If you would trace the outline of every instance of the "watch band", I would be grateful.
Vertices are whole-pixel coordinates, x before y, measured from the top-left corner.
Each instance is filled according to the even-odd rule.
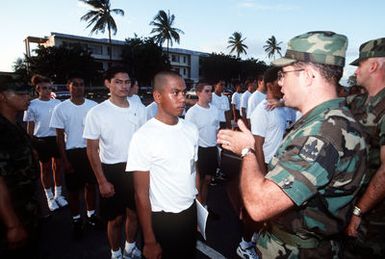
[[[242,150],[241,154],[241,158],[243,158],[251,153],[255,154],[255,150],[251,148],[246,148]]]
[[[359,207],[355,206],[354,206],[352,214],[358,217],[361,217],[362,215],[361,209]]]

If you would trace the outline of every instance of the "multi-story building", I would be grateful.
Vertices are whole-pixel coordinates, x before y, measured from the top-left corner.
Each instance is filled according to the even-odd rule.
[[[29,36],[25,39],[26,53],[27,57],[31,55],[30,44],[33,43],[47,47],[56,46],[54,47],[65,46],[79,46],[91,52],[96,61],[100,63],[102,69],[107,70],[109,63],[116,65],[121,63],[122,59],[122,51],[126,41],[116,40],[112,40],[112,48],[110,47],[108,39],[99,39],[87,37],[52,32],[50,36],[40,37],[35,37]],[[172,69],[179,73],[186,81],[191,83],[199,81],[200,77],[200,61],[201,57],[208,56],[208,53],[201,52],[177,48],[170,48],[168,53],[170,62]],[[112,50],[112,59],[110,62],[110,54]]]

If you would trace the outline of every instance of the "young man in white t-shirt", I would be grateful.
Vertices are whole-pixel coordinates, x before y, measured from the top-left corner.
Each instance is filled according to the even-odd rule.
[[[183,78],[174,72],[159,72],[154,79],[154,99],[158,106],[158,111],[155,117],[151,119],[135,133],[130,144],[126,171],[133,172],[138,216],[141,224],[144,244],[143,255],[147,258],[195,258],[196,250],[197,213],[195,200],[197,193],[195,163],[197,159],[198,141],[198,131],[195,125],[177,117],[182,114],[185,106],[186,87]]]
[[[73,233],[75,238],[81,237],[83,229],[83,223],[80,212],[80,195],[84,193],[84,197],[87,213],[87,224],[92,227],[97,227],[99,224],[95,211],[96,205],[96,179],[88,159],[86,149],[86,141],[83,137],[84,123],[86,115],[91,108],[98,104],[97,103],[84,97],[85,86],[84,81],[80,76],[73,75],[67,82],[67,87],[70,93],[71,97],[55,107],[51,118],[50,127],[56,129],[57,141],[62,160],[65,173],[65,179],[69,202],[69,206],[72,214],[73,224]]]
[[[224,81],[220,80],[214,86],[214,92],[213,92],[211,104],[215,105],[217,108],[219,112],[220,123],[220,127],[221,129],[225,129],[226,128],[231,129],[230,110],[230,106],[228,97],[223,94],[225,83]]]
[[[256,88],[256,84],[251,80],[246,80],[245,85],[247,88],[247,90],[242,94],[241,99],[241,105],[240,103],[241,111],[241,115],[242,119],[247,126],[250,127],[249,123],[248,122],[247,117],[248,101],[251,95],[255,90]]]
[[[53,110],[60,102],[60,100],[54,99],[51,98],[52,88],[52,84],[49,78],[35,74],[31,80],[34,87],[39,97],[31,101],[27,111],[25,111],[23,119],[27,124],[27,131],[30,136],[33,136],[33,148],[37,151],[40,164],[40,175],[41,181],[47,200],[48,207],[51,212],[67,205],[68,203],[62,194],[62,175],[60,153],[57,146],[55,129],[49,127],[49,125]],[[53,177],[54,193],[52,189],[52,182],[51,178]]]
[[[252,113],[259,104],[261,102],[266,98],[266,90],[264,80],[264,76],[262,75],[258,75],[257,78],[257,88],[250,96],[248,100],[247,112],[247,115],[246,116],[250,126],[250,118]]]
[[[235,84],[235,91],[232,96],[231,99],[231,107],[233,114],[233,120],[235,124],[241,117],[240,114],[240,107],[242,86],[240,81],[237,81]]]
[[[137,227],[137,219],[135,209],[134,192],[133,188],[132,175],[125,173],[127,157],[127,148],[135,131],[141,127],[146,120],[145,109],[143,105],[128,100],[128,96],[131,83],[129,75],[125,68],[117,67],[113,67],[106,71],[104,83],[109,90],[111,95],[109,99],[97,105],[90,110],[86,117],[85,127],[83,137],[87,139],[87,153],[99,186],[101,197],[100,201],[101,215],[107,222],[107,235],[111,249],[112,258],[122,258],[120,246],[121,238],[121,226],[125,225],[126,240],[123,257],[140,257],[141,254],[135,243],[135,238]]]
[[[197,103],[186,112],[185,119],[195,124],[199,131],[199,139],[198,160],[197,165],[199,177],[199,186],[198,184],[199,199],[203,206],[207,205],[208,186],[210,182],[215,175],[218,165],[218,150],[216,141],[216,137],[219,127],[218,111],[216,106],[210,104],[212,96],[212,86],[205,83],[201,83],[196,86],[196,91],[198,98]]]

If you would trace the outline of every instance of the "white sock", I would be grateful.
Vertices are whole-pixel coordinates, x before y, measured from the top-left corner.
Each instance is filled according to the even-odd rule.
[[[80,219],[81,218],[80,214],[78,214],[72,217],[74,219],[72,220]]]
[[[126,253],[130,253],[134,248],[136,244],[136,242],[130,243],[127,241],[125,243],[125,249]]]
[[[54,197],[53,193],[51,188],[45,188],[45,190],[44,188],[45,194],[47,198],[48,199],[53,199]]]
[[[95,214],[95,210],[87,210],[87,216],[90,217]]]
[[[117,258],[122,256],[121,250],[119,247],[117,251],[115,251],[111,250],[111,254],[112,256],[110,257],[114,258]]]
[[[62,186],[55,186],[55,197],[57,197],[61,196],[62,190]]]

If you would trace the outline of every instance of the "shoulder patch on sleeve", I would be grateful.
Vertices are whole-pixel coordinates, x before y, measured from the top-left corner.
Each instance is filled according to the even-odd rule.
[[[302,158],[307,161],[312,162],[316,161],[317,158],[325,143],[323,141],[318,138],[310,136],[306,141],[302,147],[299,154],[301,158]]]

